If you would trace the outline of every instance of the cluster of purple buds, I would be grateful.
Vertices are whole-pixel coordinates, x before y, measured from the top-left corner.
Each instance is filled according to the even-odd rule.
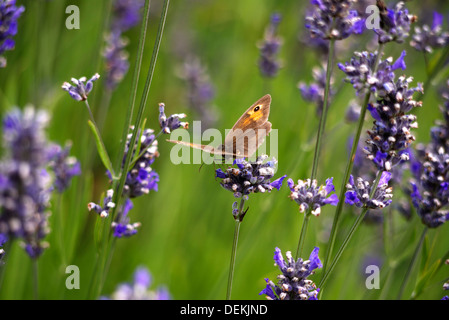
[[[0,68],[6,67],[6,59],[2,56],[5,51],[13,50],[15,46],[15,42],[12,38],[17,34],[18,29],[17,27],[18,23],[18,19],[24,11],[26,9],[22,6],[16,7],[16,0],[0,0]]]
[[[43,111],[37,111],[32,107],[27,107],[22,111],[18,109],[14,109],[5,116],[3,123],[3,133],[4,147],[6,156],[0,161],[0,233],[10,238],[23,238],[25,251],[33,258],[39,257],[48,244],[43,240],[49,231],[48,222],[50,199],[54,188],[51,174],[52,170],[54,179],[59,182],[63,181],[68,186],[73,175],[69,177],[53,165],[57,161],[58,155],[54,153],[56,146],[48,141],[44,131],[48,123],[48,115]],[[73,172],[75,176],[80,172]]]
[[[354,205],[360,208],[377,209],[381,209],[389,205],[392,201],[393,194],[392,192],[392,188],[388,186],[388,183],[391,178],[391,172],[382,172],[381,177],[372,197],[371,198],[372,188],[373,184],[370,185],[370,183],[359,177],[355,183],[354,179],[352,175],[350,177],[349,183],[346,185],[345,202],[350,205]]]
[[[188,129],[188,122],[181,122],[180,119],[186,118],[186,114],[183,113],[179,114],[174,114],[168,117],[165,114],[165,104],[160,102],[159,107],[159,122],[161,129],[164,134],[169,134],[174,130],[180,128]]]
[[[385,95],[390,90],[393,85],[395,76],[394,71],[400,68],[400,69],[405,70],[406,66],[404,60],[406,53],[404,50],[400,56],[394,63],[392,57],[380,61],[375,70],[378,52],[372,53],[365,51],[363,52],[355,52],[349,62],[345,62],[345,64],[339,63],[338,64],[339,69],[343,71],[346,75],[345,81],[352,84],[358,95],[368,92],[373,92],[376,96],[381,97]]]
[[[136,269],[134,274],[134,278],[132,283],[124,283],[117,286],[116,290],[112,293],[110,297],[100,297],[101,300],[170,300],[171,297],[168,291],[163,287],[161,287],[156,290],[150,290],[151,282],[152,282],[151,275],[146,267],[140,267]]]
[[[421,27],[417,26],[414,30],[414,33],[410,42],[410,45],[417,50],[426,53],[432,53],[434,49],[440,48],[445,46],[449,44],[449,32],[443,30],[442,26],[443,22],[443,15],[439,14],[438,12],[434,12],[433,21],[432,27],[425,25]]]
[[[277,57],[280,48],[282,44],[281,38],[277,35],[277,31],[279,24],[281,21],[281,15],[277,13],[271,14],[270,24],[265,32],[264,40],[259,44],[260,54],[259,63],[259,67],[260,71],[263,76],[272,78],[276,76],[281,66],[281,64]]]
[[[320,67],[314,67],[312,71],[313,73],[313,77],[315,81],[308,86],[303,82],[301,82],[297,85],[304,100],[316,103],[316,112],[318,116],[321,115],[322,110],[324,105],[324,95],[326,83],[326,71],[324,66]],[[329,95],[329,100],[334,94],[334,92],[331,87]],[[330,85],[332,87],[333,82],[333,78],[331,76]]]
[[[378,36],[378,40],[381,44],[393,41],[399,43],[403,43],[408,36],[411,28],[411,24],[417,20],[416,16],[409,14],[408,9],[405,8],[405,5],[403,1],[397,3],[394,9],[388,9],[385,5],[382,0],[377,0],[377,5],[379,9],[380,19],[380,28],[374,30]]]
[[[320,290],[311,279],[307,279],[310,275],[314,274],[314,270],[318,268],[322,268],[322,264],[318,256],[319,248],[316,246],[310,255],[309,259],[304,261],[301,257],[296,260],[294,260],[290,251],[286,252],[286,256],[287,260],[285,260],[279,247],[275,249],[274,258],[275,263],[281,272],[281,274],[277,276],[278,282],[276,284],[268,279],[264,279],[267,283],[266,288],[261,291],[259,295],[265,294],[268,300],[317,300],[317,296]]]
[[[336,194],[329,195],[336,189],[333,184],[333,178],[326,179],[326,185],[318,186],[317,180],[299,180],[296,185],[292,179],[288,179],[288,185],[291,191],[290,196],[288,196],[299,205],[299,211],[302,213],[306,212],[315,216],[319,216],[321,212],[321,207],[328,204],[335,206],[337,205],[339,200]]]
[[[287,176],[283,176],[271,182],[271,180],[275,173],[275,166],[277,162],[275,159],[265,162],[268,156],[262,155],[257,158],[255,162],[250,162],[243,159],[236,159],[234,162],[238,167],[231,166],[224,171],[221,169],[216,169],[216,177],[222,179],[220,185],[227,190],[233,192],[235,198],[246,197],[252,193],[260,193],[271,192],[274,188],[279,190],[282,185],[282,181]]]
[[[128,212],[133,208],[133,204],[130,199],[126,199],[125,203],[123,204],[122,209],[118,214],[119,218],[119,222],[112,222],[111,226],[114,231],[113,235],[118,238],[125,237],[129,237],[137,233],[137,228],[141,225],[139,222],[133,223],[129,223],[130,220],[128,216]]]
[[[385,86],[386,94],[367,107],[374,119],[374,124],[372,129],[368,131],[367,145],[364,149],[368,159],[374,162],[377,168],[389,171],[395,166],[405,161],[408,161],[410,156],[408,150],[409,146],[415,139],[410,130],[418,127],[415,115],[407,115],[413,108],[422,106],[422,103],[413,100],[413,95],[417,92],[423,93],[423,89],[421,84],[413,88],[409,88],[409,84],[413,81],[413,78],[401,76],[396,81]]]
[[[144,130],[140,136],[140,145],[139,156],[130,171],[128,172],[123,191],[123,195],[133,198],[140,196],[144,194],[148,194],[151,190],[157,191],[158,189],[159,176],[151,167],[155,160],[159,156],[158,147],[158,142],[155,138],[154,131],[148,128]],[[125,152],[123,160],[123,165],[130,148],[130,142],[134,128],[135,127],[131,127],[131,131],[127,137],[127,142],[125,148]],[[137,142],[133,149],[133,157],[134,157],[139,144]]]
[[[358,34],[363,33],[365,21],[359,15],[357,11],[352,9],[352,5],[357,1],[354,0],[311,0],[311,4],[313,5],[313,9],[310,13],[306,15],[306,27],[309,31],[312,38],[319,38],[325,40],[335,39],[336,40],[341,40],[346,38],[353,34]]]
[[[83,101],[87,100],[88,95],[91,91],[93,87],[93,82],[99,79],[100,75],[97,73],[88,80],[85,76],[78,79],[72,78],[71,80],[74,85],[67,82],[63,82],[62,89],[68,92],[73,99],[77,101]]]
[[[104,218],[108,217],[111,209],[115,208],[116,204],[112,201],[113,199],[113,189],[110,189],[106,191],[106,195],[103,199],[103,204],[102,206],[91,201],[88,205],[88,210],[96,212],[100,217]]]

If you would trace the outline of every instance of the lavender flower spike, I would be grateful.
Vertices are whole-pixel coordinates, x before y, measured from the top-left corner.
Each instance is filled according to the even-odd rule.
[[[72,81],[74,85],[71,84],[67,82],[63,82],[62,89],[68,92],[73,99],[77,101],[83,101],[87,100],[87,96],[91,91],[93,87],[93,82],[99,79],[100,75],[97,73],[88,80],[84,77],[83,77],[79,79],[72,78],[71,81]]]
[[[259,67],[260,71],[263,76],[271,78],[276,76],[281,66],[281,64],[277,57],[277,55],[282,44],[282,40],[277,34],[277,29],[279,24],[281,20],[281,15],[277,13],[273,13],[271,17],[270,25],[266,28],[264,39],[259,45],[260,50]]]
[[[264,162],[269,156],[263,155],[257,158],[255,162],[250,162],[243,159],[238,159],[233,162],[238,166],[236,168],[232,166],[224,171],[220,169],[216,169],[216,177],[222,179],[220,185],[227,190],[233,192],[235,198],[239,198],[243,196],[247,196],[252,193],[268,193],[275,189],[279,190],[286,176],[283,176],[273,181],[270,180],[274,177],[276,160]]]
[[[415,27],[414,33],[410,42],[410,45],[417,50],[426,53],[432,53],[434,49],[440,48],[445,46],[449,44],[449,32],[443,30],[442,25],[444,16],[435,11],[434,14],[433,24],[432,27],[425,25],[421,27]]]
[[[0,0],[0,68],[6,67],[6,59],[2,56],[5,51],[13,50],[15,46],[15,41],[11,38],[17,34],[18,19],[25,10],[23,6],[16,7],[16,0]]]
[[[405,5],[403,1],[397,3],[394,9],[388,9],[385,4],[382,0],[377,0],[377,5],[379,9],[380,13],[380,28],[374,30],[377,34],[379,43],[395,42],[400,43],[404,42],[405,38],[409,36],[411,24],[417,20],[416,16],[409,14],[408,9],[405,8]]]
[[[299,206],[299,210],[301,213],[311,211],[309,212],[315,216],[319,216],[321,212],[321,207],[327,204],[335,206],[338,204],[338,197],[336,194],[328,195],[335,191],[333,183],[333,178],[326,179],[326,186],[318,186],[317,180],[310,181],[310,179],[304,180],[298,180],[298,183],[295,185],[292,179],[288,179],[288,185],[291,191],[290,198],[296,201]]]
[[[14,109],[6,115],[3,121],[3,129],[4,147],[6,156],[0,163],[0,232],[10,238],[18,238],[23,239],[23,246],[31,258],[38,258],[47,246],[47,242],[43,241],[49,230],[48,226],[49,204],[52,188],[51,177],[47,172],[47,166],[50,158],[49,145],[44,130],[48,122],[48,115],[42,111],[36,111],[33,107],[28,107],[23,110]]]
[[[388,183],[391,178],[391,172],[383,172],[380,179],[377,187],[372,198],[370,197],[372,190],[372,186],[366,181],[359,177],[355,183],[353,176],[351,174],[349,182],[346,187],[347,187],[347,191],[345,195],[345,203],[359,207],[363,208],[376,209],[381,209],[389,205],[392,201],[393,194],[392,193],[392,188],[388,187]]]
[[[274,257],[275,265],[277,265],[282,274],[278,276],[279,282],[276,284],[267,278],[265,280],[267,284],[265,288],[258,294],[260,295],[265,294],[267,299],[272,300],[316,300],[320,289],[316,287],[312,280],[306,279],[313,274],[315,269],[322,268],[322,263],[318,256],[319,247],[315,247],[307,261],[300,258],[296,261],[294,260],[290,251],[286,252],[286,259],[285,261],[280,249],[276,247]]]
[[[363,33],[365,21],[358,14],[356,10],[351,10],[352,4],[356,2],[355,0],[312,0],[310,1],[313,6],[313,10],[305,18],[306,22],[305,26],[310,32],[312,38],[317,38],[325,40],[333,39],[337,40],[341,40],[346,38],[353,34],[358,34]]]

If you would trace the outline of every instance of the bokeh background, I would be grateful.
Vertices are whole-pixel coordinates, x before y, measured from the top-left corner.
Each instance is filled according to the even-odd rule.
[[[312,69],[325,61],[326,56],[309,42],[303,19],[310,2],[295,0],[274,1],[269,0],[222,1],[214,0],[171,1],[145,116],[149,127],[158,129],[158,102],[165,102],[167,114],[185,112],[188,116],[187,121],[199,120],[205,115],[189,107],[189,83],[181,76],[186,62],[198,59],[213,89],[213,95],[207,106],[212,126],[223,131],[231,127],[245,109],[267,92],[272,96],[270,120],[279,133],[278,176],[285,175],[295,180],[308,178],[311,171],[318,121],[315,105],[302,98],[297,86],[300,81],[311,83]],[[104,71],[102,53],[111,1],[16,0],[27,8],[19,20],[15,50],[6,53],[8,66],[0,71],[0,116],[15,106],[23,107],[29,104],[48,111],[52,117],[48,132],[50,140],[63,144],[68,140],[73,141],[72,154],[81,160],[83,174],[74,178],[70,189],[52,203],[51,232],[47,237],[50,246],[39,260],[39,297],[43,299],[86,299],[95,259],[94,227],[98,216],[87,210],[87,202],[97,201],[109,183],[104,168],[97,154],[92,134],[87,125],[88,115],[84,105],[71,99],[61,88],[62,82]],[[232,211],[233,195],[221,187],[216,179],[213,166],[175,165],[170,162],[170,145],[163,137],[159,142],[160,156],[152,167],[160,175],[159,190],[135,200],[130,219],[143,223],[136,236],[118,240],[102,294],[110,295],[119,283],[130,281],[137,266],[146,266],[152,274],[154,288],[165,285],[173,299],[225,299],[234,225]],[[423,226],[413,209],[408,220],[396,210],[387,208],[384,213],[392,216],[394,231],[391,241],[392,253],[387,259],[382,223],[364,223],[355,235],[327,284],[323,299],[362,299],[395,298]],[[265,299],[259,293],[265,286],[264,277],[274,280],[278,272],[273,260],[274,248],[295,252],[303,218],[296,203],[288,199],[289,191],[286,183],[278,192],[251,195],[247,203],[249,210],[241,226],[232,295],[232,299]],[[348,155],[348,141],[357,125],[344,119],[350,101],[356,97],[351,85],[342,82],[343,73],[334,66],[334,88],[337,92],[331,103],[318,171],[319,184],[332,176],[338,193]],[[116,157],[130,93],[132,74],[139,36],[139,26],[126,32],[131,69],[112,95],[108,109],[104,102],[104,77],[95,82],[89,101],[95,115],[101,119],[103,139],[110,154]],[[10,251],[0,295],[0,299],[33,299],[31,261],[16,241]],[[269,79],[262,77],[258,67],[259,44],[274,12],[282,16],[278,31],[283,43],[279,54],[283,66],[276,77]],[[418,113],[419,129],[414,131],[418,142],[428,142],[433,121],[441,118],[439,88],[445,85],[448,73],[444,68],[423,97],[423,107]],[[449,223],[430,231],[404,296],[409,297],[417,281],[420,270],[442,257],[449,247]],[[318,218],[311,218],[304,249],[304,259],[318,245],[323,260],[335,208],[326,205]],[[422,83],[427,79],[423,55],[409,46],[409,39],[403,44],[387,44],[384,56],[398,57],[402,50],[407,50],[405,74]],[[163,1],[153,0],[138,95],[139,101],[149,64]],[[445,1],[408,1],[410,12],[419,16],[419,23],[431,23],[433,9],[445,15],[444,29],[449,27],[449,9]],[[361,51],[372,48],[372,31],[338,42],[335,62],[346,62],[355,50]],[[439,299],[443,296],[442,283],[449,275],[449,267],[443,267],[426,285],[417,299]],[[379,290],[366,290],[364,265],[373,263],[381,267],[381,286]],[[81,290],[66,290],[66,264],[78,265],[81,276]],[[80,9],[80,30],[67,30],[65,7],[75,3]],[[358,211],[345,205],[337,245],[343,240]],[[443,50],[437,50],[428,57],[430,66],[438,60]],[[61,215],[64,223],[59,227],[53,224],[56,215]],[[312,278],[318,282],[322,275],[319,268]],[[398,189],[394,200],[403,197]],[[367,129],[372,125],[371,120],[366,120]],[[62,251],[67,264],[62,263]]]

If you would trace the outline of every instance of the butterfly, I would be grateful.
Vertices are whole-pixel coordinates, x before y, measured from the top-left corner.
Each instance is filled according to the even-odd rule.
[[[271,130],[272,125],[268,120],[271,102],[271,96],[266,94],[245,111],[241,117],[237,121],[226,136],[223,144],[215,148],[209,145],[205,145],[182,141],[172,140],[167,141],[178,144],[201,150],[208,153],[221,156],[223,158],[250,158],[257,150]]]

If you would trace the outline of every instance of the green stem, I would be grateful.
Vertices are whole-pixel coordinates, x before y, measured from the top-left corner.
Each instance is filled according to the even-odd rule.
[[[360,215],[357,218],[343,242],[335,257],[329,267],[326,273],[325,271],[320,283],[318,287],[322,290],[330,274],[331,274],[348,244],[364,218],[369,209],[370,208],[364,208]],[[374,195],[376,190],[383,172],[383,170],[379,170],[377,173],[376,179],[373,184],[370,194],[370,200]]]
[[[329,103],[329,99],[330,85],[333,66],[333,60],[335,45],[335,40],[331,39],[329,43],[329,49],[327,65],[326,74],[326,82],[324,94],[323,108],[320,119],[319,124],[313,161],[311,177],[311,181],[312,180],[316,179],[318,163],[322,140],[322,136],[324,132],[328,109]]]
[[[299,239],[296,253],[296,257],[295,260],[296,260],[300,257],[301,257],[303,249],[305,236],[307,232],[308,224],[310,216],[310,211],[306,211],[304,215],[304,219],[303,222]]]
[[[39,298],[39,292],[38,287],[39,289],[38,282],[38,260],[37,258],[33,258],[32,261],[32,267],[33,285],[33,290],[34,300],[38,300]]]
[[[245,201],[242,196],[240,202],[238,214],[235,218],[235,225],[233,243],[231,254],[229,272],[227,290],[226,300],[231,300],[232,285],[234,273],[237,248],[238,241],[239,235],[239,231],[241,222],[240,218],[243,212],[243,209]]]
[[[341,185],[339,197],[339,201],[337,205],[330,236],[329,239],[329,246],[327,250],[324,262],[323,273],[325,274],[328,265],[332,255],[333,248],[335,244],[338,225],[344,202],[343,200],[345,195],[346,190],[346,186],[349,181],[350,176],[353,167],[355,156],[358,146],[361,134],[370,97],[371,93],[368,91],[365,96],[361,110],[357,129],[355,137],[354,137],[352,146],[348,161],[346,167],[344,177]],[[378,52],[375,63],[373,67],[373,73],[375,73],[383,51],[383,44],[379,44]]]
[[[55,223],[57,227],[58,230],[56,231],[58,235],[58,247],[61,260],[61,263],[63,267],[67,266],[65,253],[64,242],[64,238],[63,234],[64,230],[63,216],[62,207],[62,194],[58,192],[57,196],[56,205],[55,215],[56,213],[55,219]]]
[[[420,238],[420,239],[415,249],[414,253],[407,270],[400,288],[400,290],[397,297],[397,301],[401,299],[404,291],[412,272],[414,266],[417,260],[418,255],[421,248],[427,232],[429,227],[425,226]]]

